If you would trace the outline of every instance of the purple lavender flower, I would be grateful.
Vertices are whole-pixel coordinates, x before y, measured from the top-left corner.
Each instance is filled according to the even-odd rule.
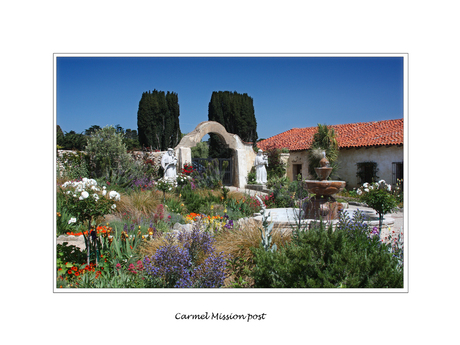
[[[223,253],[216,253],[214,247],[214,238],[208,233],[200,231],[199,227],[195,227],[190,231],[182,231],[175,235],[171,233],[166,236],[165,240],[166,244],[160,247],[152,257],[145,257],[143,261],[145,271],[152,282],[156,282],[156,287],[174,287],[179,288],[202,287],[209,287],[214,288],[222,286],[225,278],[226,262],[225,257]],[[203,263],[198,265],[198,261]]]

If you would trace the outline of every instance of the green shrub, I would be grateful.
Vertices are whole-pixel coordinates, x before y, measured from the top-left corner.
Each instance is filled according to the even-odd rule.
[[[256,175],[255,166],[253,166],[248,174],[247,179],[247,183],[250,184],[256,184]]]
[[[184,204],[188,211],[189,212],[200,213],[202,206],[205,202],[204,198],[201,197],[198,193],[194,192],[191,188],[192,187],[188,185],[184,187],[183,187],[181,191],[181,196]]]
[[[128,176],[127,170],[130,163],[130,156],[127,152],[126,147],[123,142],[123,133],[117,133],[115,128],[111,126],[108,126],[96,131],[88,138],[88,142],[85,151],[88,156],[89,167],[91,170],[92,176],[98,178],[103,177],[114,183],[119,181],[122,176]]]
[[[281,161],[281,154],[282,150],[280,149],[272,149],[267,151],[268,161],[267,171],[267,175],[268,179],[275,177],[279,177],[277,178],[283,177],[286,173],[286,164]]]
[[[83,228],[78,224],[77,224],[75,216],[71,214],[67,206],[67,202],[64,194],[61,190],[56,193],[56,231],[58,236],[64,234],[68,232],[77,232],[79,228]]]
[[[331,225],[326,229],[324,225],[316,226],[309,230],[294,232],[290,243],[274,252],[267,252],[262,248],[254,249],[254,258],[255,266],[252,272],[255,287],[266,288],[403,288],[403,272],[398,263],[398,259],[391,254],[387,245],[380,242],[378,236],[370,237],[367,225],[341,218],[341,222],[334,232]]]
[[[329,179],[333,178],[337,179],[339,178],[337,175],[338,166],[337,162],[339,153],[338,143],[336,138],[336,134],[333,128],[330,126],[318,124],[317,128],[317,132],[313,135],[313,141],[309,150],[309,163],[308,168],[309,174],[314,178],[318,177],[314,168],[320,166],[319,162],[323,157],[316,154],[318,150],[324,151],[332,169]]]
[[[272,198],[275,204],[271,207],[281,208],[292,207],[297,207],[300,205],[295,205],[297,201],[308,197],[308,193],[302,186],[302,181],[289,181],[289,179],[285,177],[275,177],[268,181],[267,186],[273,191]]]

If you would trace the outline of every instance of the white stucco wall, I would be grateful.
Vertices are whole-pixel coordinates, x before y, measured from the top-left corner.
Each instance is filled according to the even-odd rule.
[[[293,151],[295,152],[290,152],[287,161],[286,171],[286,175],[290,180],[294,180],[298,176],[294,176],[294,165],[297,164],[302,165],[301,167],[302,180],[312,179],[308,172],[308,155],[307,151]]]
[[[383,146],[381,147],[359,148],[341,149],[339,152],[338,162],[339,168],[338,173],[341,180],[346,181],[347,185],[346,189],[350,189],[359,187],[359,179],[356,175],[358,169],[356,164],[362,162],[376,162],[378,170],[377,175],[379,179],[383,179],[388,183],[392,183],[392,162],[403,162],[404,158],[404,151],[403,146]],[[288,161],[286,174],[289,179],[295,178],[294,173],[293,164],[302,164],[302,175],[303,179],[316,179],[316,177],[309,176],[308,171],[308,155],[307,151],[290,152]]]
[[[404,156],[404,150],[402,146],[383,146],[381,147],[360,148],[346,149],[340,150],[338,161],[339,167],[340,167],[339,172],[341,179],[347,182],[347,189],[359,187],[359,177],[356,176],[357,170],[357,163],[364,162],[376,162],[378,171],[377,172],[378,180],[383,179],[388,183],[392,183],[392,162],[403,162]]]

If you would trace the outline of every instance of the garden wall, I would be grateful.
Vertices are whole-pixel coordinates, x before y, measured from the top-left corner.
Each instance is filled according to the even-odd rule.
[[[150,152],[136,151],[131,151],[130,154],[136,161],[141,161],[151,159],[156,166],[161,166],[161,158],[167,151]],[[69,150],[58,150],[56,157],[56,163],[59,171],[63,171],[64,167],[62,158],[66,155],[71,154],[77,155],[77,151]],[[177,157],[177,152],[176,155]]]

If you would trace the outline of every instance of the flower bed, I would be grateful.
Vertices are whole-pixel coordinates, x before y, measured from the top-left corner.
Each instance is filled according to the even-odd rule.
[[[278,287],[277,282],[263,280],[267,272],[263,268],[269,262],[280,259],[279,255],[309,248],[311,239],[294,240],[299,232],[288,233],[279,231],[266,222],[248,222],[237,225],[237,219],[250,217],[259,212],[264,204],[269,208],[277,207],[278,203],[300,205],[304,195],[296,190],[297,186],[282,186],[274,193],[258,199],[241,193],[231,192],[226,187],[196,188],[199,183],[190,176],[192,172],[185,169],[174,182],[158,178],[154,183],[124,188],[103,181],[86,178],[64,182],[58,188],[56,217],[58,234],[84,237],[85,249],[64,243],[57,246],[56,284],[58,288],[172,288]],[[334,254],[335,259],[344,262],[352,262],[350,247],[356,248],[353,257],[363,255],[359,250],[373,250],[377,256],[385,256],[385,266],[377,267],[377,271],[393,265],[398,268],[394,274],[373,282],[368,286],[377,287],[380,281],[384,287],[400,287],[404,247],[402,235],[385,232],[386,239],[364,222],[358,224],[344,218],[339,221],[338,232],[346,234],[348,244]],[[354,287],[355,281],[333,276],[330,281],[333,287]],[[175,223],[187,224],[189,230],[172,231]],[[354,247],[353,239],[366,240],[369,246]],[[366,268],[358,268],[359,260],[353,259],[352,273]],[[297,269],[297,262],[287,254],[293,269]],[[325,242],[339,240],[323,230],[330,238]],[[389,253],[395,259],[387,258],[384,252]]]

